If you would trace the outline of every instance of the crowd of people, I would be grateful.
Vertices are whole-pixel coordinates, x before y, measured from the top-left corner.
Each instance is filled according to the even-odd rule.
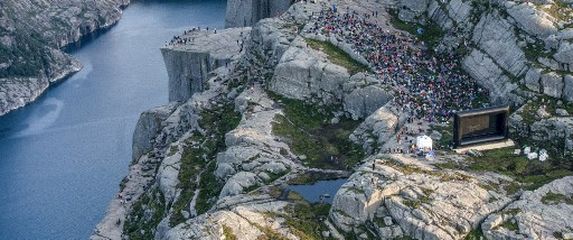
[[[454,54],[440,55],[433,53],[419,41],[399,32],[390,32],[378,24],[373,23],[370,18],[376,17],[377,13],[361,15],[349,10],[345,13],[340,13],[334,7],[315,14],[313,24],[308,31],[313,34],[319,34],[329,37],[334,37],[353,46],[355,51],[367,59],[376,75],[386,84],[392,87],[395,92],[395,102],[414,117],[431,122],[447,122],[455,111],[472,108],[488,93],[480,87],[459,69],[457,58]]]
[[[182,36],[177,35],[172,38],[166,45],[186,44],[194,41],[194,38],[192,38],[184,37],[188,34],[197,31],[202,31],[202,29],[201,27],[193,27],[192,29],[186,30],[184,31]],[[216,34],[218,29],[214,28],[213,31],[214,34]],[[203,30],[208,31],[209,31],[209,27],[207,27],[203,29]]]

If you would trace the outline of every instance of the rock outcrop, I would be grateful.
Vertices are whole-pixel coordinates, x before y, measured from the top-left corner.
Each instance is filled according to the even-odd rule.
[[[177,102],[173,102],[168,105],[160,107],[155,108],[142,113],[139,119],[134,132],[133,137],[132,150],[133,160],[136,160],[149,151],[154,147],[152,141],[161,129],[161,123],[167,119],[173,112],[177,106]]]
[[[390,91],[381,87],[381,80],[377,79],[370,74],[362,72],[351,75],[346,68],[331,63],[325,53],[310,48],[303,37],[298,37],[293,42],[290,47],[283,55],[275,69],[273,77],[269,84],[269,89],[284,96],[291,98],[308,101],[319,101],[325,105],[342,103],[346,112],[354,119],[365,118],[392,99]]]
[[[193,93],[202,91],[204,88],[204,82],[208,80],[208,74],[212,71],[219,67],[228,65],[231,62],[240,58],[243,50],[243,36],[250,35],[251,28],[234,28],[220,31],[199,30],[195,30],[181,36],[179,40],[186,43],[174,43],[161,48],[162,53],[169,77],[169,101],[185,101],[190,98]]]
[[[492,189],[484,187],[489,185],[498,186],[506,184],[508,180],[494,175],[474,175],[470,173],[461,171],[440,170],[432,166],[411,158],[396,155],[394,156],[375,156],[367,160],[350,178],[341,188],[334,199],[330,217],[335,225],[346,232],[353,231],[357,233],[363,232],[360,227],[365,225],[372,229],[377,237],[383,239],[392,239],[407,236],[417,239],[462,239],[473,229],[477,228],[488,215],[505,207],[511,200],[501,188]]]
[[[47,89],[50,84],[62,79],[80,70],[81,64],[70,56],[59,49],[79,40],[83,37],[101,29],[110,27],[120,19],[122,13],[121,9],[129,4],[129,0],[109,0],[85,2],[80,2],[72,0],[5,0],[0,6],[0,116],[20,107],[34,100]]]
[[[571,194],[573,191],[573,177],[565,177],[554,181],[534,191],[528,191],[523,194],[518,201],[512,203],[499,212],[491,215],[486,219],[482,225],[482,230],[486,238],[491,239],[570,239],[573,235],[573,225],[569,219],[573,214],[573,197]]]
[[[225,28],[240,27],[245,27],[252,26],[260,20],[266,18],[279,16],[287,10],[293,2],[293,0],[229,0],[227,4],[225,22]]]

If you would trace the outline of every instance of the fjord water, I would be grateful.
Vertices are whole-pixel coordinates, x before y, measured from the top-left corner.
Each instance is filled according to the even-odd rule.
[[[224,23],[225,0],[202,1],[198,0],[180,1],[158,0],[154,1],[136,0],[124,12],[123,18],[116,26],[70,53],[84,64],[84,69],[67,80],[51,88],[33,104],[0,118],[0,239],[87,239],[95,226],[105,213],[108,203],[118,190],[118,183],[127,172],[131,156],[131,137],[139,115],[144,110],[167,103],[167,76],[159,49],[170,38],[191,26],[208,26],[221,28]]]

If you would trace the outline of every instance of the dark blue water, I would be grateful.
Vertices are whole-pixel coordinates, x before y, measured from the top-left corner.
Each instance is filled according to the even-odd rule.
[[[312,184],[308,185],[291,185],[287,188],[293,191],[299,193],[305,200],[312,203],[316,203],[321,201],[320,198],[321,195],[327,194],[331,197],[321,200],[325,203],[329,203],[331,204],[336,193],[339,189],[348,179],[337,179],[335,180],[328,180],[318,181]]]
[[[20,110],[0,118],[0,239],[86,239],[104,214],[108,203],[117,191],[120,180],[127,173],[131,155],[131,136],[139,114],[144,110],[167,103],[167,77],[159,49],[169,39],[189,26],[204,26],[221,27],[224,23],[225,1],[136,1],[125,10],[123,18],[115,27],[71,53],[86,66],[83,70],[66,81],[52,88],[36,102]]]

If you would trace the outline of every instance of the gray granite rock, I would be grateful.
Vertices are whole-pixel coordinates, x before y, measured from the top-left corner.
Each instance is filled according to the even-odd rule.
[[[573,227],[573,223],[570,218],[573,214],[573,205],[564,201],[573,195],[573,177],[566,177],[547,184],[536,190],[523,193],[519,200],[510,204],[498,213],[490,215],[484,222],[481,228],[486,238],[491,239],[557,239],[555,233],[561,234],[569,233]],[[563,196],[563,200],[548,200],[548,194]],[[518,229],[508,228],[507,222],[516,227]]]
[[[208,73],[219,67],[228,65],[231,62],[240,58],[242,54],[241,49],[242,35],[247,36],[251,30],[250,28],[234,28],[230,29],[220,30],[216,33],[207,30],[193,31],[185,35],[179,36],[189,42],[183,44],[177,43],[164,46],[161,50],[169,78],[169,101],[185,101],[190,98],[192,94],[203,90],[205,83],[208,79]]]
[[[527,70],[526,63],[527,61],[523,52],[520,47],[517,46],[517,38],[514,33],[514,26],[501,16],[498,11],[494,11],[491,13],[483,15],[475,27],[472,40],[478,45],[480,49],[488,55],[500,67],[509,72],[514,76],[519,76]]]
[[[526,3],[518,3],[507,1],[505,4],[507,8],[507,13],[516,21],[518,26],[528,33],[537,37],[544,38],[548,36],[553,34],[557,34],[558,29],[555,25],[555,19],[548,14],[543,11],[536,8],[534,4]]]
[[[573,62],[573,44],[568,41],[561,41],[561,45],[560,43],[559,48],[557,51],[554,56],[556,60],[562,63],[572,64]]]
[[[493,102],[507,102],[511,92],[519,87],[510,81],[508,77],[504,75],[503,70],[489,57],[480,51],[475,49],[463,60],[462,66],[467,73],[471,76],[481,85],[490,91],[490,97]]]
[[[541,90],[541,85],[539,81],[541,77],[541,69],[534,68],[530,68],[528,72],[526,74],[524,79],[525,83],[525,86],[529,89],[536,92],[540,92]]]
[[[552,72],[544,74],[543,73],[541,77],[541,81],[543,88],[543,93],[549,96],[557,98],[561,98],[563,91],[564,84],[562,76],[556,73]]]
[[[493,176],[477,176],[461,171],[438,170],[416,159],[400,155],[388,156],[380,155],[369,158],[349,179],[336,194],[330,213],[330,217],[335,225],[347,233],[369,221],[381,228],[378,237],[387,238],[391,235],[386,225],[391,222],[384,218],[382,226],[378,226],[379,222],[374,220],[379,209],[383,207],[397,227],[392,229],[392,236],[403,234],[415,239],[463,239],[467,233],[478,226],[482,220],[490,214],[502,208],[512,200],[507,197],[501,189],[493,188],[486,189],[481,186],[498,186],[507,180]]]
[[[141,156],[149,151],[153,148],[153,140],[162,128],[161,124],[172,114],[175,109],[178,105],[177,103],[170,103],[170,104],[149,110],[142,113],[138,121],[134,132],[132,144],[132,159],[135,160],[139,159]]]
[[[252,26],[260,20],[264,18],[274,17],[278,16],[287,10],[293,2],[290,0],[231,0],[227,2],[225,21],[225,28]]]
[[[564,79],[563,98],[567,101],[572,102],[573,100],[573,76],[569,75],[565,75]]]

